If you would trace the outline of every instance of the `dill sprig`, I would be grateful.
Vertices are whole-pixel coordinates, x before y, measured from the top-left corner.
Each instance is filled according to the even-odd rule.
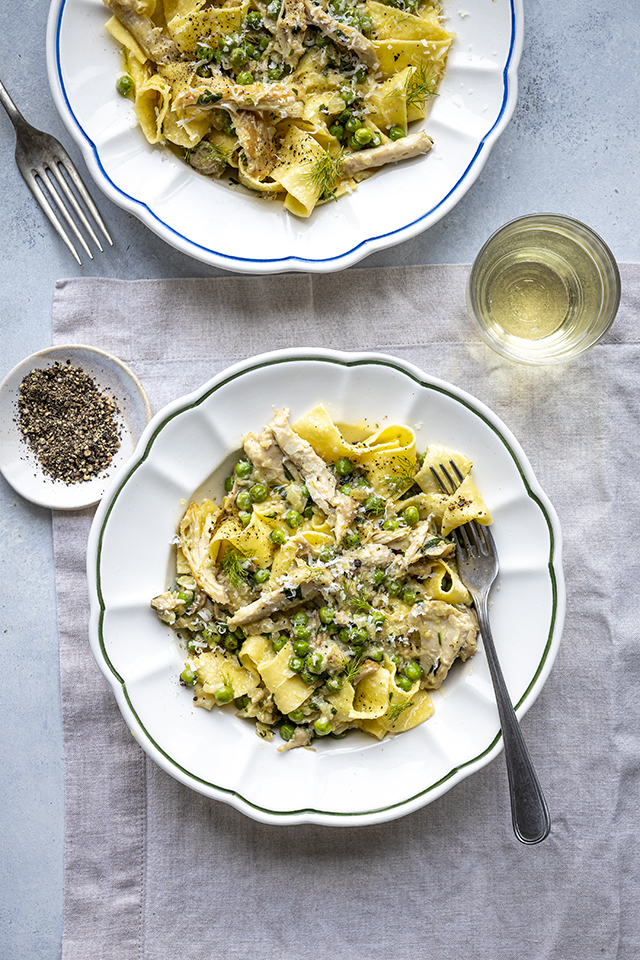
[[[402,714],[404,712],[412,706],[412,700],[409,699],[395,704],[388,709],[385,719],[389,722],[392,723],[396,722]]]
[[[364,652],[361,652],[353,658],[345,672],[345,682],[352,683],[352,682],[366,658]]]
[[[424,63],[420,63],[409,75],[406,82],[405,87],[406,102],[407,106],[414,105],[422,108],[429,97],[437,96],[436,91],[438,80],[437,73],[433,67],[427,67]]]
[[[251,576],[246,564],[246,560],[240,552],[234,550],[230,550],[221,558],[221,565],[225,574],[236,589],[240,590],[248,584]]]
[[[334,156],[327,149],[323,154],[313,165],[307,176],[316,190],[320,200],[336,199],[335,192],[341,178],[344,152],[342,148]]]
[[[407,473],[399,472],[392,475],[386,475],[384,478],[385,485],[392,494],[398,494],[406,492],[414,483],[414,473],[405,472]]]

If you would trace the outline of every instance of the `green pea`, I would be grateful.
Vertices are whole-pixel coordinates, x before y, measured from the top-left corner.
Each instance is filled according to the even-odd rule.
[[[340,630],[340,626],[335,623],[331,623],[327,625],[327,634],[332,635],[339,634]]]
[[[261,14],[257,11],[252,11],[247,14],[245,21],[246,24],[249,29],[259,29],[262,25],[262,19]]]
[[[329,546],[325,546],[321,548],[318,554],[318,559],[323,563],[328,563],[335,558],[335,551],[333,547]]]
[[[241,522],[243,527],[247,527],[251,520],[251,513],[244,511],[239,511],[239,518]]]
[[[353,486],[350,484],[344,484],[340,489],[340,491],[343,495],[348,496],[352,495],[353,490]]]
[[[222,704],[228,703],[235,698],[232,686],[227,684],[215,691],[214,696],[217,703]]]
[[[239,479],[245,479],[249,477],[253,470],[253,466],[251,462],[247,460],[241,460],[236,464],[235,471]]]
[[[344,86],[339,90],[339,95],[342,100],[348,105],[352,104],[356,97],[354,91],[350,87]]]
[[[245,55],[250,59],[254,59],[256,51],[254,45],[250,43],[246,43],[244,47]]]
[[[364,503],[364,507],[366,511],[377,515],[381,514],[385,508],[385,503],[384,499],[376,495],[372,495],[366,499]]]
[[[280,0],[272,0],[268,5],[266,11],[267,17],[273,20],[277,20],[279,16],[282,4]]]
[[[261,52],[265,51],[271,41],[270,36],[262,36],[259,41],[258,45]]]
[[[289,669],[296,673],[301,673],[305,666],[304,661],[301,657],[297,656],[290,656],[288,663]]]
[[[369,638],[366,630],[354,627],[349,630],[349,643],[355,646],[362,646]]]
[[[385,621],[385,616],[383,612],[379,610],[374,610],[369,615],[372,622],[376,625],[381,626]]]
[[[333,728],[332,727],[331,721],[323,717],[318,719],[314,723],[314,730],[317,736],[325,736],[331,733]]]
[[[305,669],[299,675],[305,684],[312,685],[317,682],[317,677]]]
[[[390,596],[395,597],[399,597],[402,592],[402,583],[396,579],[390,578],[385,582],[386,589]]]
[[[347,531],[343,538],[343,543],[345,547],[350,548],[354,547],[360,543],[359,537],[355,532],[351,531]]]
[[[274,67],[269,68],[268,73],[268,79],[275,81],[279,80],[283,76],[284,70],[283,66],[279,65]]]
[[[197,678],[196,674],[189,668],[185,668],[180,675],[180,678],[183,683],[189,686],[195,685]]]
[[[372,131],[366,127],[363,126],[356,130],[354,134],[354,138],[360,146],[367,146],[371,141],[373,137]]]
[[[275,652],[278,652],[283,649],[286,645],[288,641],[286,636],[277,636],[272,639],[272,646]]]
[[[308,625],[300,624],[296,624],[293,630],[293,634],[296,640],[301,640],[306,641],[310,638],[311,634],[311,629]],[[308,643],[307,648],[308,650]]]
[[[241,490],[236,494],[235,503],[239,510],[251,511],[252,507],[252,499],[248,490]]]
[[[384,521],[383,525],[383,529],[393,531],[399,529],[399,524],[397,520],[389,519]]]
[[[380,133],[376,131],[372,131],[372,138],[370,146],[377,147],[381,145],[382,139]]]
[[[266,500],[269,495],[269,490],[263,483],[257,483],[252,486],[249,491],[250,498],[254,502],[262,502]]]
[[[201,44],[196,44],[195,55],[198,60],[212,61],[214,54],[214,48],[207,44]]]
[[[133,92],[135,85],[133,79],[128,75],[123,75],[116,81],[116,90],[121,96],[125,97]]]
[[[413,687],[413,682],[409,678],[405,676],[396,676],[396,684],[399,688],[405,692],[407,692]]]
[[[367,77],[367,72],[365,68],[361,68],[356,71],[355,77],[356,83],[360,84],[364,83]]]
[[[288,719],[293,722],[297,724],[301,723],[305,720],[306,716],[304,711],[301,707],[288,714]]]
[[[334,138],[341,139],[344,135],[345,130],[343,126],[338,123],[334,123],[329,126],[329,132]]]
[[[300,486],[300,492],[301,496],[307,499],[309,498],[310,494],[308,487],[304,484]]]
[[[402,597],[403,601],[408,604],[412,605],[416,603],[418,599],[418,594],[416,590],[408,587],[403,590]]]
[[[319,611],[319,616],[321,623],[325,624],[329,624],[334,620],[335,616],[335,611],[333,607],[327,606],[323,606]]]
[[[412,526],[418,523],[419,519],[419,512],[417,508],[413,506],[409,506],[403,511],[402,516],[404,520],[407,525]]]
[[[386,577],[386,572],[383,568],[378,568],[373,571],[371,577],[371,581],[374,586],[380,586],[384,581]]]
[[[255,572],[254,576],[254,580],[256,584],[260,585],[265,583],[269,580],[270,576],[270,572],[265,568],[260,568]]]
[[[401,127],[397,125],[393,125],[390,129],[388,133],[389,138],[393,141],[396,141],[406,136],[405,130]]]
[[[377,662],[382,662],[384,656],[384,652],[382,648],[376,648],[368,653],[369,659],[375,660],[373,661]]]
[[[351,116],[349,120],[345,124],[345,130],[350,133],[354,133],[361,128],[362,124],[361,120],[355,116]],[[352,469],[347,472],[351,473]]]
[[[295,528],[299,526],[303,521],[303,516],[297,511],[292,509],[286,512],[285,521],[290,528]]]
[[[305,639],[297,639],[293,644],[293,649],[296,655],[300,656],[304,656],[308,652],[309,648],[309,642]]]
[[[290,741],[295,734],[296,726],[292,723],[283,723],[280,727],[279,731],[281,738],[285,741]]]
[[[231,475],[226,478],[224,482],[224,486],[225,492],[229,493],[233,489],[234,483],[234,479]]]
[[[421,678],[423,671],[419,661],[410,661],[404,669],[404,674],[410,681],[415,682]]]
[[[345,680],[344,675],[337,675],[328,678],[325,683],[326,689],[330,692],[337,692],[343,688]]]
[[[224,640],[224,646],[226,650],[232,651],[237,650],[239,643],[238,638],[233,634],[228,634]]]
[[[325,663],[324,658],[321,653],[316,651],[306,659],[306,667],[309,672],[316,675],[322,673]]]
[[[188,606],[192,604],[194,600],[195,596],[194,591],[190,590],[183,591],[178,591],[177,598],[182,601],[182,603]]]
[[[348,141],[349,146],[351,150],[355,152],[361,150],[362,146],[355,138],[355,134],[351,134]]]
[[[360,28],[363,34],[368,35],[366,34],[370,33],[373,27],[373,20],[369,15],[365,14],[360,16]]]
[[[291,617],[291,621],[293,625],[306,625],[309,619],[307,614],[302,610],[297,612]]]
[[[303,510],[302,515],[304,519],[311,519],[313,516],[313,507],[314,506],[310,505]]]
[[[253,84],[254,80],[253,74],[248,71],[243,71],[238,74],[236,78],[236,82],[240,85],[248,85]]]
[[[285,533],[281,529],[277,528],[272,531],[270,535],[270,538],[273,543],[277,545],[283,545],[287,539]]]
[[[347,627],[342,627],[339,633],[339,639],[345,644],[349,643],[350,637],[350,631]]]
[[[236,68],[242,67],[247,61],[247,57],[244,48],[240,47],[236,47],[230,52],[229,60],[231,65]]]

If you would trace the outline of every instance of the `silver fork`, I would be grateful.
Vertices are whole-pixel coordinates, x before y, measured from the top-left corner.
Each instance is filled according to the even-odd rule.
[[[25,181],[50,222],[80,265],[82,261],[69,235],[69,230],[92,260],[93,255],[78,226],[78,221],[102,253],[103,248],[97,235],[79,201],[79,197],[111,246],[112,240],[98,211],[73,163],[62,145],[52,136],[36,129],[25,120],[0,80],[0,99],[16,130],[16,144],[15,157],[17,165]],[[72,184],[78,196],[72,191]],[[73,211],[74,219],[69,208]]]
[[[473,599],[493,683],[503,738],[510,793],[513,828],[517,839],[526,844],[539,843],[549,835],[551,825],[548,808],[521,731],[504,679],[490,628],[488,608],[489,591],[498,576],[499,566],[496,546],[490,530],[472,520],[454,530],[459,574]],[[454,492],[463,478],[454,461],[450,460],[450,466],[458,482],[454,481],[447,468],[439,464],[443,479],[432,466],[432,472],[441,489],[448,495]]]

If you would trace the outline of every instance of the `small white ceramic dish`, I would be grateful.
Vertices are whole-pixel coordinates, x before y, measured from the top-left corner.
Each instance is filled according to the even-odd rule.
[[[44,349],[25,359],[10,371],[0,385],[0,471],[9,484],[23,497],[39,505],[59,510],[74,510],[90,506],[98,502],[117,471],[131,456],[138,440],[151,415],[151,409],[142,384],[127,366],[114,356],[89,346],[63,345]],[[43,473],[36,458],[22,436],[17,423],[17,403],[21,381],[32,371],[68,361],[94,378],[100,389],[117,402],[120,412],[121,444],[109,468],[90,481],[68,485],[61,481],[54,481]]]
[[[428,722],[406,733],[379,742],[355,731],[344,739],[318,743],[316,751],[277,752],[278,740],[268,744],[256,736],[253,724],[237,718],[232,708],[208,712],[193,707],[191,695],[178,685],[184,659],[172,630],[158,621],[149,604],[152,599],[174,580],[172,541],[186,504],[207,494],[220,499],[223,482],[245,432],[262,428],[277,407],[290,406],[293,419],[322,400],[338,422],[408,423],[416,430],[421,450],[431,441],[463,450],[474,462],[474,477],[494,517],[494,529],[502,570],[492,596],[491,621],[508,688],[520,717],[532,705],[549,674],[561,637],[565,604],[559,523],[515,437],[487,407],[462,391],[390,356],[314,351],[275,351],[232,366],[195,392],[168,405],[148,424],[135,454],[105,496],[96,513],[88,545],[88,578],[91,607],[90,640],[95,657],[112,687],[127,724],[149,756],[176,779],[207,796],[227,802],[257,820],[280,824],[311,822],[342,826],[380,822],[404,815],[432,801],[494,758],[501,748],[498,717],[487,663],[482,649],[466,664],[456,664],[435,699],[435,714]]]
[[[81,149],[93,178],[110,199],[142,220],[155,233],[183,253],[223,269],[246,273],[272,273],[286,271],[330,272],[347,267],[374,252],[416,236],[443,217],[459,201],[479,175],[493,145],[513,114],[517,96],[517,70],[523,42],[523,0],[444,0],[448,28],[457,34],[449,55],[446,73],[424,127],[436,143],[427,156],[384,168],[358,187],[352,196],[318,207],[307,221],[288,214],[279,203],[265,201],[225,178],[211,182],[199,175],[166,148],[150,146],[137,126],[132,103],[116,94],[115,83],[122,65],[117,45],[103,27],[110,14],[100,0],[52,0],[47,33],[47,65],[53,98],[64,122]]]

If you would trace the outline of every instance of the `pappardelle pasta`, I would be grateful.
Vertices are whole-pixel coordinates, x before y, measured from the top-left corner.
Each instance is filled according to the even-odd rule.
[[[174,628],[187,652],[180,682],[191,691],[195,705],[209,710],[232,703],[238,717],[254,720],[258,735],[270,741],[278,728],[283,750],[310,745],[315,737],[340,737],[354,727],[381,740],[388,733],[401,733],[428,719],[435,710],[428,691],[439,688],[455,660],[471,657],[476,649],[477,622],[469,594],[458,576],[452,530],[471,519],[487,525],[492,519],[470,474],[472,463],[460,453],[434,445],[418,456],[414,431],[405,425],[388,425],[367,433],[337,427],[322,404],[290,426],[287,409],[279,410],[262,432],[243,437],[243,453],[225,482],[221,506],[208,499],[190,504],[180,523],[176,545],[176,584],[150,602],[160,619]],[[439,490],[430,467],[453,460],[464,480],[450,497]]]
[[[443,27],[439,0],[196,0],[103,0],[115,15],[105,25],[124,50],[125,73],[117,82],[118,91],[133,98],[140,127],[149,143],[169,143],[198,172],[215,178],[234,167],[238,182],[268,199],[282,199],[288,212],[307,218],[316,205],[355,190],[357,183],[381,166],[427,153],[433,142],[424,130],[409,132],[409,125],[424,118],[444,72],[448,50],[454,35]]]

